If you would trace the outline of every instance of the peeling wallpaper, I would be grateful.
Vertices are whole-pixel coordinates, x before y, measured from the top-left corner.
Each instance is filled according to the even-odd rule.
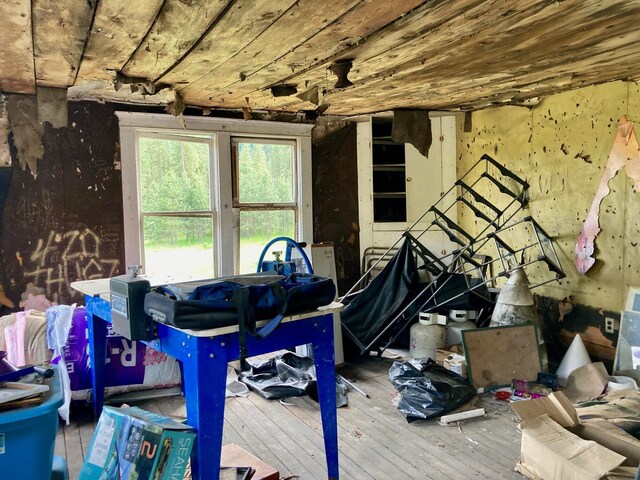
[[[574,264],[575,244],[594,197],[616,135],[619,117],[625,115],[640,128],[640,86],[630,82],[613,82],[548,97],[532,108],[510,106],[473,112],[471,132],[463,132],[463,117],[457,120],[457,172],[460,177],[485,152],[531,183],[529,208],[522,213],[532,215],[555,240],[558,253],[567,277],[560,282],[541,287],[535,293],[559,299],[573,294],[577,303],[615,311],[621,310],[628,285],[640,286],[640,194],[634,193],[632,180],[622,170],[609,183],[611,193],[603,200],[600,210],[601,231],[596,243],[596,264],[583,276],[579,275]],[[464,228],[475,231],[475,218],[461,215],[459,221]],[[535,270],[530,281],[535,282]]]

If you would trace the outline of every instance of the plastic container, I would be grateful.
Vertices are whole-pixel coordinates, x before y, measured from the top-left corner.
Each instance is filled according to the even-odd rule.
[[[624,376],[610,376],[608,380],[607,391],[608,392],[618,391],[623,390],[638,390],[638,386],[633,378]]]
[[[58,428],[58,408],[63,404],[63,397],[58,370],[54,367],[56,373],[49,381],[49,391],[45,393],[45,399],[43,403],[33,407],[11,410],[0,413],[0,477],[4,479],[37,480],[49,480],[52,476],[53,456],[56,436]]]
[[[426,358],[430,358],[436,361],[436,350],[446,347],[446,338],[447,332],[446,327],[436,324],[431,324],[429,320],[421,320],[410,327],[410,354],[413,359]]]

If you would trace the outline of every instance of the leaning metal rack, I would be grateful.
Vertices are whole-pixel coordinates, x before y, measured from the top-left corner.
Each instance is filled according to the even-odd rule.
[[[340,299],[347,303],[343,323],[343,330],[360,349],[363,354],[374,350],[380,353],[389,346],[420,312],[434,311],[472,292],[476,295],[486,295],[487,287],[495,287],[516,268],[535,269],[537,278],[544,278],[530,288],[561,279],[565,276],[551,238],[531,216],[518,217],[528,205],[528,183],[485,153],[434,205],[430,207],[387,249],[379,253],[378,261],[369,261],[361,279]],[[382,267],[403,240],[408,242],[420,268],[426,271],[427,280],[422,282],[420,291],[406,300],[399,311],[391,312],[381,327],[365,339],[358,336],[348,321],[350,302],[368,288],[376,288],[373,281],[369,286],[365,280],[371,276],[371,272]],[[457,248],[445,255],[440,255],[429,249],[422,240],[435,233],[444,234]],[[464,279],[464,286],[453,292],[446,286],[454,276]],[[464,224],[475,224],[473,233],[458,223],[459,218],[469,220]]]

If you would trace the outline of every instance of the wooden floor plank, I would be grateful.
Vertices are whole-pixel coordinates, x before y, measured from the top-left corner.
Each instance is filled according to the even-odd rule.
[[[64,428],[61,422],[60,426],[56,435],[55,442],[54,451],[54,455],[59,456],[66,457],[66,450],[64,440]]]
[[[311,455],[318,460],[321,466],[325,466],[324,444],[319,409],[308,408],[295,413],[276,401],[269,401],[254,395],[249,397],[254,405],[272,418],[279,424],[287,426],[288,435],[295,435],[298,447],[303,448]],[[354,462],[343,450],[340,465],[344,475],[348,472],[353,475],[361,470],[361,464]],[[397,478],[397,470],[391,468],[387,471],[378,468],[378,478]],[[369,464],[377,464],[378,457],[369,456],[360,458],[360,462],[367,460]],[[363,471],[357,478],[367,478],[371,476]],[[290,398],[287,402],[296,403],[302,397]],[[344,435],[344,428],[339,428],[339,436]],[[310,422],[308,417],[314,417],[316,422]],[[309,424],[313,425],[310,429]]]
[[[227,400],[225,416],[225,431],[229,428],[236,432],[241,441],[237,441],[238,444],[263,461],[268,464],[279,470],[282,475],[287,471],[287,467],[282,463],[278,457],[260,437],[251,429],[247,427],[242,419],[245,412],[237,403],[235,399]]]
[[[494,474],[501,475],[499,465],[505,468],[509,476],[517,455],[505,462],[499,455],[500,449],[498,453],[490,452],[491,462],[476,461],[470,460],[470,456],[464,454],[468,448],[473,453],[486,450],[486,446],[480,443],[476,444],[474,439],[462,432],[448,432],[445,439],[441,428],[433,421],[429,422],[417,422],[408,428],[418,426],[428,431],[430,438],[447,445],[451,448],[457,448],[456,455],[465,455],[465,459],[460,462],[461,466],[465,463],[469,464],[470,470],[477,469],[481,471],[487,471],[488,476],[493,469]],[[369,393],[382,411],[388,411],[391,406],[390,400],[395,391],[388,379],[388,367],[392,362],[385,359],[375,359],[375,361],[366,363],[368,373],[381,372],[377,375],[372,375],[366,380],[360,382],[359,386]],[[399,413],[395,412],[396,418],[402,418]],[[497,458],[500,461],[494,462]]]
[[[444,459],[450,462],[440,460],[446,445],[441,442],[437,443],[412,433],[408,435],[407,429],[411,428],[400,415],[393,411],[396,407],[377,405],[369,399],[363,399],[370,403],[359,406],[360,401],[351,394],[349,410],[340,411],[339,423],[343,422],[350,414],[357,426],[356,432],[368,434],[377,439],[381,444],[389,446],[398,457],[421,468],[434,478],[453,479],[458,478],[463,479],[474,473],[472,469],[468,469],[454,457],[450,455],[444,455]],[[371,395],[377,396],[376,392],[372,391]]]
[[[83,462],[84,457],[81,445],[79,424],[75,421],[64,427],[64,431],[66,456],[69,473],[70,478],[78,478]]]
[[[381,442],[385,437],[379,434],[378,430],[366,428],[371,420],[367,417],[361,422],[352,421],[353,406],[340,409],[338,413],[340,458],[341,466],[348,467],[348,471],[353,472],[350,464],[354,464],[355,470],[363,475],[371,476],[374,471],[373,478],[422,478],[426,480],[440,478],[444,479],[448,477],[438,475],[434,476],[419,470],[412,459],[408,462],[394,448],[390,448],[389,442]],[[319,418],[319,411],[316,404],[312,409],[309,405],[304,405],[302,399],[293,406],[289,407],[290,411],[303,419],[308,427],[321,433],[322,427]],[[316,415],[309,415],[302,412],[311,410]]]
[[[297,455],[290,453],[295,442],[288,438],[283,431],[260,412],[246,406],[241,402],[237,402],[238,409],[247,427],[253,430],[257,436],[261,438],[270,448],[283,465],[289,470],[281,473],[281,475],[292,474],[298,475],[304,478],[325,478],[326,474],[318,462],[308,455]]]
[[[461,465],[468,467],[470,471],[474,471],[480,473],[486,477],[483,478],[498,478],[509,474],[512,472],[504,472],[504,468],[498,461],[500,454],[500,449],[491,449],[481,444],[474,444],[475,440],[467,435],[461,435],[456,432],[450,432],[444,431],[437,423],[437,419],[425,422],[418,422],[411,424],[407,430],[416,433],[419,439],[426,435],[430,440],[447,445],[448,453],[456,457]],[[371,384],[372,386],[378,383],[381,392],[388,392],[389,381],[379,377],[373,377]],[[382,385],[381,382],[387,382]]]
[[[486,408],[486,417],[464,421],[459,426],[443,427],[435,420],[408,423],[392,403],[396,393],[388,378],[388,371],[394,359],[371,357],[343,367],[338,372],[370,395],[368,399],[350,389],[348,407],[338,409],[338,431],[340,455],[340,479],[347,480],[419,479],[423,480],[522,479],[513,469],[519,456],[520,437],[515,416],[508,405],[488,396],[481,397],[476,406]],[[247,398],[228,398],[225,407],[224,442],[237,444],[280,471],[280,476],[297,475],[303,480],[327,479],[321,419],[318,404],[307,397],[292,398],[283,404],[265,399],[252,392]],[[76,477],[88,447],[95,424],[90,408],[72,410],[71,425],[62,427],[56,439],[56,453],[67,456],[72,480]],[[179,419],[186,418],[184,398],[178,396],[137,402],[136,406]]]

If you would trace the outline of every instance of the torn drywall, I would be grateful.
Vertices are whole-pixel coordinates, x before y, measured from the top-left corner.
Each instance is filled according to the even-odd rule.
[[[37,87],[38,118],[41,123],[48,122],[55,128],[68,127],[67,88]]]
[[[7,101],[9,122],[13,133],[14,142],[18,152],[18,159],[20,166],[24,171],[28,166],[34,178],[37,176],[37,162],[44,156],[44,149],[42,141],[44,130],[38,119],[38,104],[35,96],[21,95],[9,95]]]
[[[633,123],[622,117],[619,123],[618,131],[610,154],[590,209],[577,241],[575,249],[575,262],[578,272],[583,275],[594,265],[595,261],[594,255],[595,239],[600,231],[599,223],[600,203],[610,193],[609,182],[624,166],[628,176],[634,180],[634,189],[637,193],[640,189],[640,151]]]

